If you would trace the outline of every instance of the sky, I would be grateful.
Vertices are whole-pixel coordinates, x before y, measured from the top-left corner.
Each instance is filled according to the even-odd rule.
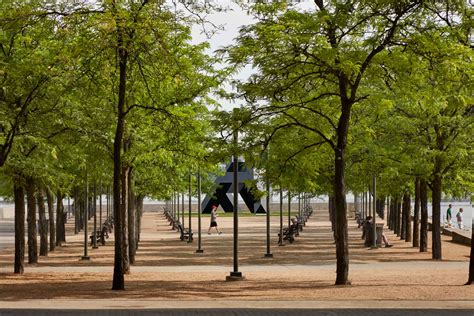
[[[194,43],[198,43],[208,41],[210,45],[210,49],[208,53],[213,54],[213,52],[234,43],[234,39],[239,35],[239,29],[243,26],[248,25],[256,22],[257,21],[232,0],[210,0],[227,9],[227,10],[220,12],[216,12],[207,16],[207,19],[216,25],[223,27],[223,30],[218,31],[215,35],[208,39],[202,31],[202,27],[198,26],[194,26],[192,34]],[[241,103],[228,100],[219,99],[223,109],[228,111],[235,107],[239,107]],[[314,7],[314,3],[309,0],[292,0],[293,2],[297,2],[297,6],[302,9],[306,9]],[[243,69],[240,73],[235,75],[236,78],[241,79],[245,79],[249,77],[252,72],[252,68],[250,66]],[[230,85],[226,85],[226,90],[231,89]]]

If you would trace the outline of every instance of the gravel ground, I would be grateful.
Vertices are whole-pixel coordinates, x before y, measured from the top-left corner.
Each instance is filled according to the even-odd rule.
[[[89,249],[90,261],[79,260],[83,252],[83,235],[68,236],[68,242],[46,257],[40,257],[40,264],[26,266],[24,275],[11,274],[13,263],[13,248],[7,248],[0,251],[0,307],[28,306],[45,299],[50,303],[49,307],[62,306],[67,302],[78,300],[78,306],[85,308],[108,308],[107,301],[134,308],[132,302],[149,302],[135,306],[139,309],[152,303],[178,300],[190,302],[247,301],[299,301],[314,302],[325,301],[340,302],[342,308],[348,302],[363,307],[373,301],[388,302],[385,306],[401,307],[408,302],[425,302],[425,307],[443,308],[474,307],[474,291],[472,286],[461,286],[467,279],[470,247],[449,242],[449,237],[443,236],[443,261],[431,261],[431,252],[422,253],[386,230],[386,235],[395,247],[370,250],[364,247],[360,231],[353,220],[349,219],[350,259],[350,286],[334,286],[335,276],[335,249],[326,212],[321,212],[312,216],[301,234],[293,244],[287,244],[283,247],[277,247],[278,217],[272,218],[271,247],[274,258],[264,258],[265,249],[265,216],[240,218],[239,270],[243,272],[246,280],[241,282],[226,282],[225,278],[232,269],[232,217],[219,217],[219,227],[224,233],[207,235],[208,217],[203,217],[202,254],[195,253],[197,246],[197,231],[193,243],[180,242],[178,233],[171,230],[161,213],[144,213],[140,247],[137,253],[136,263],[126,277],[126,291],[111,291],[113,256],[113,236],[100,249]],[[197,226],[197,218],[193,218],[193,228]]]

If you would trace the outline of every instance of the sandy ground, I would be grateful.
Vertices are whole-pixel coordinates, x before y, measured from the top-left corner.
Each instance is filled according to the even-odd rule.
[[[26,265],[24,275],[13,275],[13,248],[6,248],[0,254],[0,307],[13,306],[18,302],[28,303],[43,299],[53,300],[57,302],[71,300],[87,300],[86,307],[107,307],[108,300],[119,302],[184,300],[189,301],[250,300],[319,301],[323,300],[360,302],[369,300],[388,301],[398,307],[399,302],[417,301],[432,302],[437,306],[449,306],[449,302],[461,302],[455,306],[474,307],[474,287],[461,285],[467,280],[470,247],[449,242],[450,237],[443,236],[443,261],[431,261],[431,252],[422,253],[387,230],[384,231],[395,247],[370,250],[364,247],[360,231],[353,219],[349,219],[350,259],[350,286],[334,286],[335,276],[335,248],[326,211],[321,211],[311,217],[304,230],[294,243],[277,247],[278,217],[272,217],[271,248],[274,258],[264,258],[265,248],[265,216],[240,218],[239,269],[247,279],[242,282],[226,282],[225,278],[232,269],[233,248],[232,217],[219,217],[219,226],[223,234],[207,234],[209,218],[203,217],[202,254],[197,254],[197,218],[193,218],[194,243],[180,242],[178,233],[171,230],[161,212],[144,214],[140,247],[137,253],[136,263],[126,277],[126,291],[111,291],[113,256],[113,238],[107,239],[107,245],[96,249],[89,249],[90,261],[79,260],[83,252],[83,235],[68,236],[66,244],[45,257],[40,257],[39,264],[32,266]]]

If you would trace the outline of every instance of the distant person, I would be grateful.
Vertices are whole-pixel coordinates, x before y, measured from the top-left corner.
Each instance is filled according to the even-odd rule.
[[[391,244],[385,234],[382,232],[381,238],[383,243],[384,243],[385,247],[393,247],[393,244]],[[372,216],[367,216],[365,221],[364,223],[364,227],[373,227],[373,225]],[[364,240],[365,236],[366,229],[363,229],[363,235],[362,237]]]
[[[458,225],[459,229],[463,229],[463,208],[460,208],[458,213],[456,215]]]
[[[446,218],[448,227],[451,227],[452,225],[451,221],[452,217],[452,204],[449,204],[446,215]]]
[[[223,233],[222,232],[218,230],[217,219],[217,206],[215,205],[213,205],[211,211],[211,215],[210,226],[208,230],[208,232],[209,236],[211,234],[211,230],[214,226],[216,231],[219,234]]]

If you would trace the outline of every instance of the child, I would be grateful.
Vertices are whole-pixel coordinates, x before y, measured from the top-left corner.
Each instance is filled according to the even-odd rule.
[[[213,204],[211,212],[211,217],[210,226],[208,230],[208,234],[210,235],[211,234],[210,230],[211,232],[212,227],[216,227],[215,228],[218,234],[219,234],[223,233],[219,231],[217,226],[217,206]]]

